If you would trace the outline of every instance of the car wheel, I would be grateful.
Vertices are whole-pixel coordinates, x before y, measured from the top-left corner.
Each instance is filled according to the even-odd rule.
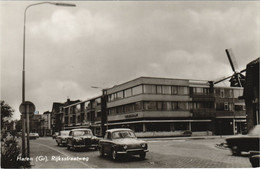
[[[112,152],[112,156],[113,160],[117,160],[118,158],[117,152],[113,149]]]
[[[232,155],[237,156],[241,154],[241,152],[237,146],[233,146],[231,150],[232,151]]]
[[[145,159],[146,155],[146,153],[142,153],[141,155],[140,153],[140,158],[143,159]]]
[[[104,150],[102,146],[100,146],[99,153],[102,158],[104,155]]]

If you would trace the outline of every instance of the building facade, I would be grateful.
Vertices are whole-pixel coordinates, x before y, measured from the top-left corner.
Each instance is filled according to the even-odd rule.
[[[43,132],[43,136],[50,136],[52,135],[51,120],[51,112],[47,111],[45,112],[44,112],[42,116],[43,122],[43,128],[42,126]]]
[[[239,100],[238,97],[243,95],[243,88],[219,87],[215,87],[211,90],[208,81],[201,81],[182,79],[153,78],[149,77],[141,77],[113,87],[106,90],[107,98],[107,108],[108,128],[125,127],[129,127],[137,132],[164,131],[189,130],[193,132],[210,131],[214,134],[219,135],[232,134],[241,133],[246,123],[245,105],[243,100]]]

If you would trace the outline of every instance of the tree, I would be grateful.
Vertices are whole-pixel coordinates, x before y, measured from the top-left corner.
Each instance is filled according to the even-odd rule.
[[[11,107],[11,105],[10,107],[7,103],[6,104],[4,100],[2,100],[0,101],[1,103],[1,129],[2,129],[4,121],[8,118],[12,117],[14,111]]]

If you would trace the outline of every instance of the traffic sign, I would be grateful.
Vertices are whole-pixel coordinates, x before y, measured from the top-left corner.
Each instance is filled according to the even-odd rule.
[[[20,104],[19,109],[20,113],[26,115],[24,114],[29,113],[30,117],[33,116],[33,115],[35,111],[35,106],[32,102],[28,101],[24,101],[26,102]]]

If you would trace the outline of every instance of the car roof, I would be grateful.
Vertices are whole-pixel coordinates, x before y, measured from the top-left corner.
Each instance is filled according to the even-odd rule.
[[[107,132],[111,132],[120,131],[133,131],[131,129],[127,128],[114,128],[116,129],[111,129],[107,130]]]

